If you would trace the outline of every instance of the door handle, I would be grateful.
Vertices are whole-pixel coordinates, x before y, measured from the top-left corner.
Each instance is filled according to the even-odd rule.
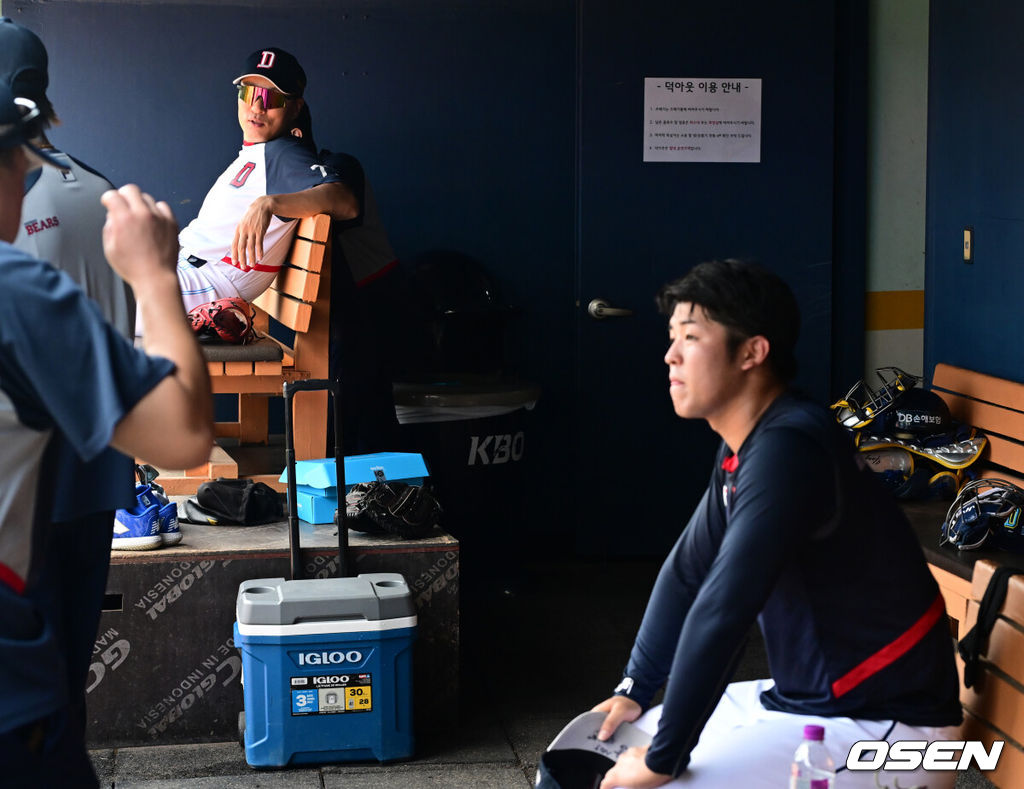
[[[599,320],[615,317],[628,317],[633,315],[633,311],[629,309],[611,307],[606,300],[595,298],[588,304],[587,311],[592,318]]]

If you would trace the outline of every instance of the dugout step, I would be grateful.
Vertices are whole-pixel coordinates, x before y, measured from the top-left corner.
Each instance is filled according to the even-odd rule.
[[[243,706],[240,678],[241,659],[232,639],[238,586],[248,579],[289,576],[291,568],[286,520],[259,526],[208,526],[182,523],[183,540],[177,545],[139,552],[112,551],[105,604],[87,685],[89,747],[96,748],[226,741],[237,738],[237,713]],[[460,543],[449,534],[437,528],[425,539],[409,540],[350,532],[349,562],[352,573],[399,572],[406,578],[416,606],[420,624],[414,659],[414,702],[416,731],[454,724],[459,710],[460,593]],[[304,561],[308,577],[334,577],[337,572],[337,532],[333,524],[316,525],[300,523]]]

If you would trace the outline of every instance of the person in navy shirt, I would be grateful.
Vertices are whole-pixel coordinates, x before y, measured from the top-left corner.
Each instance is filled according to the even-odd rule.
[[[735,260],[702,263],[658,294],[659,308],[669,316],[668,381],[673,410],[684,419],[704,419],[722,439],[707,489],[658,576],[620,684],[595,710],[607,713],[598,737],[607,740],[622,720],[643,722],[654,737],[648,747],[629,749],[606,775],[600,789],[659,787],[686,773],[680,787],[783,785],[804,722],[824,722],[837,764],[844,765],[849,745],[858,739],[954,739],[961,716],[953,651],[942,598],[908,522],[870,473],[859,465],[851,442],[826,409],[801,397],[788,387],[797,370],[793,350],[799,331],[799,310],[791,291],[778,276],[758,266]],[[760,623],[773,680],[728,684],[753,622]],[[874,786],[874,774],[849,773],[850,785]],[[656,693],[664,688],[663,705],[650,709]],[[946,785],[942,776],[930,775],[928,786]]]
[[[107,215],[100,197],[114,187],[107,179],[67,153],[53,148],[46,131],[59,120],[47,93],[49,86],[49,54],[37,34],[7,17],[0,17],[0,80],[16,95],[33,101],[39,108],[37,135],[31,142],[64,167],[38,167],[25,178],[20,230],[11,245],[32,257],[44,260],[68,274],[97,305],[104,318],[126,338],[134,338],[135,306],[132,291],[105,259],[102,231]],[[45,573],[31,591],[42,612],[54,623],[54,634],[62,646],[69,702],[77,726],[86,719],[86,689],[107,581],[115,510],[136,505],[134,459],[109,446],[86,463],[72,444],[58,435],[53,448],[53,491],[45,551]],[[57,374],[66,374],[68,361],[47,359]],[[67,283],[56,285],[49,295],[57,299]],[[54,343],[52,350],[59,353],[64,343]],[[86,408],[97,404],[83,401]]]
[[[132,289],[139,313],[153,329],[140,350],[102,318],[98,307],[67,274],[11,245],[20,227],[25,178],[42,163],[62,169],[62,162],[33,145],[41,112],[32,100],[16,96],[0,81],[0,461],[0,783],[5,787],[94,787],[98,785],[85,746],[79,679],[68,663],[78,658],[68,647],[68,624],[78,618],[95,621],[95,597],[49,599],[54,557],[47,554],[51,504],[57,494],[56,451],[64,443],[85,463],[95,460],[109,447],[163,467],[188,468],[206,460],[213,442],[212,399],[206,366],[184,312],[174,271],[177,227],[169,206],[129,185],[102,194],[107,213],[102,239],[107,260]],[[101,561],[83,555],[79,561]]]

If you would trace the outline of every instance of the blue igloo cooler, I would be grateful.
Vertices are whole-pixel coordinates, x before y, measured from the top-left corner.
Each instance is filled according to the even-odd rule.
[[[400,573],[376,573],[336,579],[288,580],[277,578],[247,580],[240,585],[236,602],[235,645],[242,654],[244,713],[239,724],[247,761],[253,768],[375,759],[383,762],[411,757],[414,749],[412,694],[412,650],[418,621],[409,588]]]

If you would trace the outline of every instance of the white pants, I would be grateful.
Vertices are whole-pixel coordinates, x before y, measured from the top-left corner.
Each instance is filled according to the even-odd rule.
[[[825,726],[825,744],[838,768],[845,765],[850,748],[857,741],[886,739],[890,744],[897,740],[959,740],[959,727],[914,727],[898,723],[886,737],[891,722],[805,716],[766,710],[759,701],[760,693],[774,685],[772,679],[730,683],[705,727],[692,754],[688,769],[682,776],[666,785],[674,789],[733,789],[785,789],[788,785],[790,766],[794,752],[801,741],[805,723]],[[929,789],[953,789],[958,772],[953,771],[873,772],[841,770],[837,775],[835,787],[841,789],[891,787],[922,787]],[[635,725],[654,735],[662,709],[660,704],[642,716]]]
[[[186,312],[196,306],[222,298],[239,297],[248,302],[252,301],[269,287],[277,276],[280,266],[272,267],[268,270],[252,269],[245,271],[219,260],[209,261],[201,267],[197,268],[188,263],[186,254],[182,250],[179,255],[177,274]]]
[[[278,270],[266,271],[253,270],[245,273],[220,261],[210,261],[198,269],[187,262],[184,252],[180,250],[177,268],[177,274],[184,307],[186,313],[197,306],[223,298],[238,297],[250,302],[267,289],[277,276]],[[135,333],[137,338],[144,335],[141,315],[137,315]]]

